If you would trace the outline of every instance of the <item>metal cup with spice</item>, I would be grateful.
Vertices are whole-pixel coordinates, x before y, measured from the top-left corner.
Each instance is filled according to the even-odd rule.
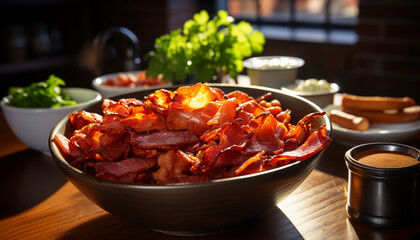
[[[348,196],[347,213],[349,218],[371,226],[393,228],[406,226],[420,221],[420,164],[419,160],[420,156],[420,150],[410,146],[396,143],[379,142],[363,144],[350,149],[346,152],[345,157],[346,165],[349,170],[348,181]]]

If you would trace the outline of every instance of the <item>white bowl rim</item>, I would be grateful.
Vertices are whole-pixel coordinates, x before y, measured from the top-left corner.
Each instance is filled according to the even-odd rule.
[[[136,74],[141,72],[145,70],[139,70],[137,71],[132,71],[118,72],[105,74],[97,77],[92,81],[92,85],[96,88],[98,89],[102,88],[103,89],[115,91],[119,91],[134,90],[134,91],[152,88],[157,87],[164,85],[168,85],[171,83],[169,82],[162,82],[162,84],[159,84],[151,86],[147,85],[143,86],[130,87],[122,86],[111,86],[101,84],[104,83],[107,78],[114,77],[121,73],[131,73]]]
[[[281,55],[277,56],[264,56],[252,57],[244,60],[243,62],[243,66],[249,69],[256,70],[268,70],[283,71],[300,68],[301,67],[305,64],[305,60],[301,58],[297,57],[289,56],[284,56]],[[298,65],[287,68],[269,67],[265,67],[263,68],[259,67],[255,67],[251,65],[251,61],[254,59],[271,59],[274,58],[287,58],[296,60],[300,63]]]
[[[281,90],[295,95],[302,96],[317,96],[328,95],[337,93],[340,89],[339,85],[335,83],[329,83],[332,88],[333,89],[329,91],[311,92],[296,91],[292,89],[294,87],[298,85],[295,83],[294,83],[281,88]]]
[[[65,92],[77,90],[78,91],[82,91],[88,93],[88,92],[94,94],[94,98],[91,99],[87,101],[82,102],[78,102],[76,105],[72,105],[53,108],[30,108],[13,106],[8,104],[6,104],[6,102],[9,98],[9,96],[7,96],[3,97],[0,104],[1,104],[2,108],[6,108],[11,111],[20,112],[34,112],[57,111],[61,111],[64,109],[69,109],[82,107],[85,105],[93,103],[102,99],[102,95],[97,91],[92,89],[85,88],[69,87],[65,87],[61,89]]]

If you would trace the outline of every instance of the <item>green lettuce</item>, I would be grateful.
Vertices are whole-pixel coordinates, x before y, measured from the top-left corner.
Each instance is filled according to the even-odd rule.
[[[35,108],[57,108],[57,107],[73,105],[77,104],[75,101],[71,100],[69,96],[62,91],[61,86],[65,86],[65,82],[60,78],[54,75],[50,75],[46,81],[38,82],[33,83],[28,86],[24,87],[10,87],[8,91],[9,97],[9,105],[18,107]]]

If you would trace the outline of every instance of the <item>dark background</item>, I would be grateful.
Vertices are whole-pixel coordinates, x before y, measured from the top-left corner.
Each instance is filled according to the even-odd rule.
[[[134,32],[139,39],[141,49],[138,53],[141,58],[152,49],[156,38],[176,28],[181,27],[183,23],[201,9],[207,9],[212,17],[215,11],[213,1],[185,0],[158,0],[150,1],[122,0],[118,1],[108,0],[101,1],[97,0],[45,0],[31,1],[8,0],[0,2],[0,33],[2,44],[0,59],[0,72],[1,96],[6,95],[9,86],[23,86],[32,82],[43,81],[52,73],[66,80],[67,86],[90,87],[92,79],[101,73],[124,70],[124,66],[119,63],[110,64],[98,71],[88,66],[93,62],[86,57],[91,43],[97,35],[112,26],[123,26]],[[420,5],[419,1],[377,0],[360,0],[360,13],[356,31],[359,37],[355,44],[337,44],[325,42],[311,42],[268,38],[262,55],[289,55],[303,58],[306,63],[299,71],[299,78],[321,78],[337,83],[342,87],[341,91],[360,95],[409,96],[420,102],[420,13]],[[29,46],[40,23],[50,32],[54,29],[59,32],[61,47],[44,55],[36,52]],[[10,30],[16,25],[23,26],[26,39],[25,54],[21,55],[7,44],[16,37],[16,30]],[[144,68],[145,61],[137,67]],[[114,49],[117,57],[118,49]]]

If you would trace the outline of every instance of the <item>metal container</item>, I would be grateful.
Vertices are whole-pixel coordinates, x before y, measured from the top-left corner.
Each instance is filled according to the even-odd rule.
[[[420,220],[420,162],[416,164],[404,167],[392,168],[386,168],[370,166],[362,163],[356,160],[355,156],[359,153],[370,150],[376,150],[404,154],[410,156],[419,161],[420,155],[420,150],[410,146],[394,143],[379,142],[363,144],[352,148],[346,152],[345,157],[346,166],[349,170],[348,177],[348,194],[347,213],[350,219],[356,220],[371,226],[389,228],[396,228],[413,224]]]

